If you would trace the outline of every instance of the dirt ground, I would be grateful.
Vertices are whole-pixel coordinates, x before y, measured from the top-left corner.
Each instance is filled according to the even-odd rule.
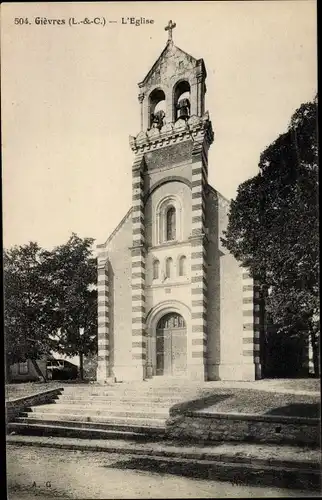
[[[133,466],[133,457],[130,456],[104,453],[60,450],[9,445],[7,449],[7,483],[9,500],[42,500],[54,498],[91,499],[169,498],[228,498],[319,497],[320,493],[261,486],[246,486],[236,483],[186,477],[167,473],[167,468],[163,471],[145,470],[140,469],[140,465]]]

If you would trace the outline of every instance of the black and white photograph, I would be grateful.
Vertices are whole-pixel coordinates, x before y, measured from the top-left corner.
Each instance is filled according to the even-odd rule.
[[[1,4],[2,211],[3,230],[4,376],[7,499],[11,500],[102,499],[321,497],[321,437],[319,255],[317,30],[317,2],[312,0],[219,1],[11,2]]]

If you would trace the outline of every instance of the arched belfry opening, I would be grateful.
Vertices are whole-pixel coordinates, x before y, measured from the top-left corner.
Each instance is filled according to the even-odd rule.
[[[177,83],[174,89],[173,98],[173,117],[174,121],[181,119],[187,120],[191,114],[191,104],[190,85],[188,81],[184,80]]]
[[[166,102],[165,93],[160,89],[156,89],[151,92],[149,99],[149,128],[159,128],[159,129],[163,126],[166,112]]]

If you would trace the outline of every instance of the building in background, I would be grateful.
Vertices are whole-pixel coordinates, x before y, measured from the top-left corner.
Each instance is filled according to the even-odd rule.
[[[47,379],[47,363],[55,359],[52,355],[48,355],[40,358],[36,361],[39,369],[38,373],[34,364],[30,358],[22,362],[12,364],[9,368],[9,382],[26,382],[37,381],[42,379],[41,375]]]

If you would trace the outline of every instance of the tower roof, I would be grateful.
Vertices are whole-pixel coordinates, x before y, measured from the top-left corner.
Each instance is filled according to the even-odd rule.
[[[164,28],[170,33],[165,47],[143,80],[139,83],[139,87],[143,87],[149,84],[153,80],[155,80],[162,71],[167,66],[167,62],[170,58],[174,61],[177,72],[180,73],[181,67],[192,69],[193,68],[199,67],[205,79],[206,75],[206,71],[203,59],[197,59],[175,45],[174,45],[172,37],[172,31],[175,27],[177,25],[170,20],[168,26]],[[174,69],[172,65],[172,71]]]

